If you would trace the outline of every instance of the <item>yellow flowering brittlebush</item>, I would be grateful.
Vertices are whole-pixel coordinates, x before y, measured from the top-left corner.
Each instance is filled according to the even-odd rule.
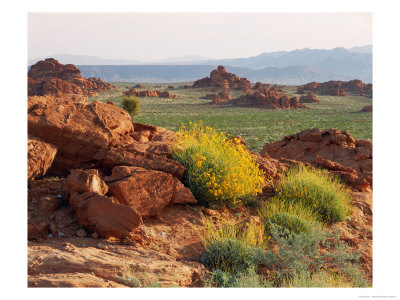
[[[200,122],[194,124],[190,122],[188,126],[182,126],[177,134],[177,146],[174,152],[174,158],[186,167],[185,182],[199,201],[211,205],[225,204],[230,205],[240,204],[260,193],[266,181],[265,174],[258,166],[255,160],[245,148],[237,144],[236,139],[230,139],[227,133],[214,129],[204,125]]]

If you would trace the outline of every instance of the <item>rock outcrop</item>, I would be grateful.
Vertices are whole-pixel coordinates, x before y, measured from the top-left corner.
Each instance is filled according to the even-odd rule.
[[[235,105],[244,106],[265,108],[270,109],[288,109],[307,108],[305,105],[298,102],[297,97],[289,97],[282,92],[276,90],[264,88],[260,88],[257,90],[251,91],[237,99],[232,100],[231,103]]]
[[[65,94],[75,94],[87,96],[95,96],[99,92],[109,90],[115,88],[111,85],[104,82],[98,78],[93,77],[87,79],[81,76],[81,72],[75,65],[69,64],[63,65],[53,58],[49,58],[38,62],[35,65],[31,66],[28,72],[28,96],[32,96],[36,95],[40,96],[47,95],[61,96]]]
[[[76,101],[63,97],[39,97],[35,96],[28,98],[28,133],[39,138],[57,147],[58,149],[52,168],[58,174],[66,174],[69,170],[84,167],[86,168],[95,165],[93,159],[94,155],[103,147],[111,147],[128,145],[134,142],[134,138],[130,136],[134,129],[131,118],[127,112],[116,106],[95,101],[89,104],[84,102],[77,103]]]
[[[297,93],[302,94],[306,91],[325,95],[338,96],[344,96],[348,93],[356,94],[357,95],[372,98],[372,84],[365,84],[360,80],[354,79],[356,80],[351,80],[347,82],[343,81],[332,81],[321,83],[313,82],[303,85],[298,88]]]
[[[218,93],[207,94],[205,98],[213,101],[209,103],[213,105],[215,104],[217,105],[220,104],[227,104],[232,99],[230,94],[229,94],[228,90],[223,90]]]
[[[132,96],[143,97],[155,97],[164,98],[173,99],[177,98],[177,95],[173,95],[171,94],[167,91],[154,91],[148,90],[138,91],[137,92],[135,88],[131,88],[131,89],[124,93],[127,96]]]
[[[28,132],[30,136],[28,147],[29,178],[44,175],[49,168],[49,173],[63,176],[69,174],[64,181],[63,192],[76,215],[80,225],[91,231],[97,232],[101,237],[126,238],[132,230],[142,224],[142,217],[157,216],[167,205],[197,203],[190,190],[181,183],[186,168],[171,158],[171,152],[175,139],[175,134],[168,130],[154,126],[137,123],[133,123],[128,113],[114,105],[94,101],[89,104],[82,99],[78,100],[65,97],[43,96],[28,97]],[[41,230],[32,230],[31,236],[39,235]]]
[[[321,100],[317,99],[316,95],[313,93],[309,93],[305,96],[301,96],[299,99],[299,103],[319,103],[320,101]]]
[[[291,160],[308,163],[316,167],[322,167],[331,171],[331,173],[338,176],[356,190],[363,191],[370,191],[372,187],[372,142],[363,140],[355,140],[351,134],[346,131],[341,131],[333,129],[326,130],[314,129],[309,129],[293,135],[287,136],[282,140],[277,142],[266,144],[261,151],[261,156],[274,158],[282,161]]]
[[[158,286],[163,287],[186,287],[199,286],[201,277],[207,272],[201,262],[182,260],[178,260],[173,256],[150,249],[135,247],[128,245],[123,245],[96,239],[85,238],[81,239],[73,239],[51,240],[44,243],[28,242],[27,264],[28,268],[28,287],[117,287],[121,288],[132,287]],[[137,281],[128,281],[133,277]]]
[[[236,75],[232,73],[227,72],[223,66],[218,66],[216,70],[214,70],[210,73],[210,77],[206,77],[198,80],[194,82],[192,86],[193,88],[208,87],[214,87],[228,89],[244,90],[245,91],[251,88],[251,83],[245,78],[240,78]]]

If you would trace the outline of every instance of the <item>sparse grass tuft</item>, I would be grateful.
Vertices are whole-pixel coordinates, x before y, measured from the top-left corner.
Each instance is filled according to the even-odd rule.
[[[282,283],[282,287],[293,288],[303,287],[306,288],[349,288],[353,287],[352,282],[341,273],[336,273],[328,271],[321,271],[313,274],[308,272],[306,273],[302,273],[298,274],[292,278]]]
[[[230,278],[244,275],[253,270],[259,259],[262,255],[262,250],[264,245],[263,230],[262,226],[253,223],[249,224],[245,222],[236,223],[233,221],[223,220],[216,226],[210,221],[206,219],[204,232],[200,237],[206,249],[206,251],[202,258],[203,264],[212,271],[218,270],[222,272],[231,274]],[[227,276],[218,274],[221,280]]]
[[[337,179],[325,174],[321,171],[303,166],[298,166],[290,168],[276,188],[277,196],[288,207],[295,205],[301,205],[306,209],[311,210],[316,220],[320,222],[330,224],[344,220],[351,211],[351,207],[349,203],[350,196],[349,189]]]
[[[312,210],[304,206],[300,203],[292,203],[288,205],[281,197],[276,196],[269,199],[260,206],[259,214],[265,225],[265,235],[270,237],[270,233],[272,224],[279,227],[288,229],[289,231],[297,233],[306,232],[311,232],[312,228],[319,226],[315,219]]]
[[[218,225],[214,225],[212,221],[206,219],[203,232],[199,235],[205,247],[219,240],[224,239],[234,239],[239,240],[251,246],[255,247],[259,247],[263,245],[264,241],[264,231],[262,227],[257,225],[253,223],[249,224],[243,223],[238,224],[233,221],[224,220],[220,221]]]

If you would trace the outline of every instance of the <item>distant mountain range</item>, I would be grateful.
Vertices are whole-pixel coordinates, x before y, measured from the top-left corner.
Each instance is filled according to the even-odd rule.
[[[212,70],[218,65],[124,65],[118,66],[104,65],[100,66],[78,65],[77,67],[81,70],[84,77],[99,77],[103,80],[111,82],[152,82],[156,83],[169,82],[182,82],[193,81],[208,76]],[[272,83],[294,85],[307,83],[312,81],[349,80],[350,78],[340,76],[309,66],[295,66],[284,68],[267,68],[259,70],[254,70],[245,68],[226,66],[226,70],[239,76],[244,77],[253,82],[260,81],[266,83]]]
[[[156,82],[175,82],[192,81],[207,76],[218,65],[224,65],[228,71],[236,74],[241,77],[245,77],[253,82],[259,81],[269,83],[298,85],[313,81],[322,82],[332,80],[344,80],[359,79],[368,83],[372,82],[372,45],[346,49],[342,47],[328,50],[322,49],[305,49],[289,51],[283,51],[264,53],[254,57],[230,59],[212,59],[196,56],[188,56],[157,61],[142,62],[131,60],[120,60],[104,59],[90,56],[70,55],[57,55],[51,56],[61,63],[71,63],[77,65],[81,70],[84,77],[99,77],[105,81]],[[36,63],[39,59],[29,61],[29,65]]]

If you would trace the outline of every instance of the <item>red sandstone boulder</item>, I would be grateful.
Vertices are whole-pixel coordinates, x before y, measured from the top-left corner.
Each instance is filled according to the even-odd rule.
[[[41,223],[29,222],[28,220],[28,240],[32,240],[40,238],[46,238],[48,233],[47,227],[46,223],[42,222]]]
[[[156,170],[165,172],[170,174],[182,180],[185,169],[186,168],[179,163],[174,160],[170,159],[163,155],[149,154],[145,153],[148,151],[140,152],[136,149],[130,148],[117,148],[105,147],[96,154],[93,158],[98,161],[102,164],[104,168],[111,169],[116,166],[132,166],[139,167],[151,170]]]
[[[119,166],[114,168],[111,175],[103,179],[108,183],[110,190],[110,194],[116,198],[121,203],[129,206],[133,208],[143,217],[158,215],[164,207],[169,204],[178,203],[184,204],[197,202],[188,188],[184,187],[181,182],[170,174],[158,171],[148,170],[142,168],[134,167]]]
[[[83,170],[77,169],[79,170],[72,170],[70,175],[63,181],[63,186],[65,191],[66,191],[70,194],[77,192],[79,193],[92,192],[96,193],[102,196],[108,192],[108,187],[106,184],[101,178],[98,170],[94,169]]]
[[[104,238],[114,237],[119,238],[123,238],[129,236],[130,232],[142,224],[142,218],[134,209],[126,205],[121,204],[113,197],[102,196],[96,193],[73,193],[70,198],[70,205],[76,213],[80,224],[97,233]]]
[[[210,77],[206,77],[198,80],[193,83],[192,88],[207,87],[216,87],[228,89],[247,90],[251,88],[251,83],[245,78],[240,78],[236,75],[232,73],[228,73],[223,66],[218,66],[216,70],[214,70],[210,73]]]
[[[94,101],[90,104],[84,103],[77,103],[74,101],[66,98],[42,97],[28,97],[28,133],[42,139],[46,142],[57,146],[58,150],[54,163],[54,168],[60,173],[66,173],[66,171],[83,167],[90,168],[93,164],[93,156],[103,147],[108,147],[121,146],[133,143],[134,139],[128,134],[134,131],[130,115],[125,111],[118,107],[100,102]]]
[[[57,147],[51,144],[44,142],[38,138],[32,136],[28,136],[28,179],[32,179],[39,176],[44,176],[49,168],[50,168],[56,155],[57,151]]]
[[[369,141],[356,140],[346,131],[341,131],[333,129],[326,130],[314,129],[309,129],[299,133],[285,137],[283,140],[265,145],[261,152],[261,156],[265,157],[269,157],[283,161],[290,160],[308,163],[316,167],[322,167],[329,170],[334,174],[339,176],[352,187],[360,191],[369,191],[372,183],[372,143]]]

